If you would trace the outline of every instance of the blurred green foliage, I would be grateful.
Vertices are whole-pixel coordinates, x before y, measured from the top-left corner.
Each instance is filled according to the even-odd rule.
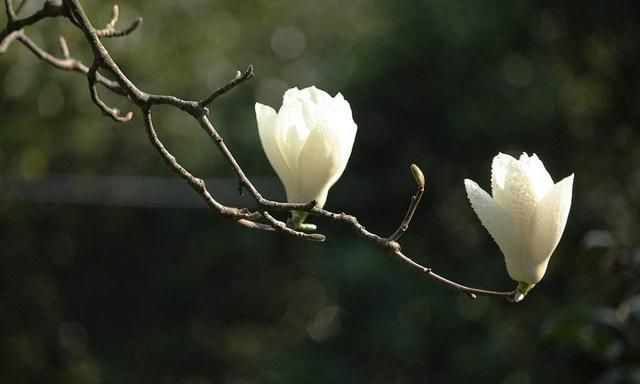
[[[259,144],[253,111],[255,100],[278,107],[284,89],[314,85],[333,93],[340,91],[350,101],[359,130],[349,167],[328,198],[328,209],[353,213],[373,232],[391,233],[400,220],[414,186],[407,165],[419,163],[427,178],[427,194],[402,245],[409,255],[458,281],[487,288],[512,289],[498,249],[471,211],[461,181],[468,176],[487,188],[491,158],[497,153],[537,152],[556,181],[575,171],[574,201],[567,228],[543,282],[519,305],[481,299],[472,301],[424,279],[338,227],[318,222],[329,238],[323,245],[242,229],[204,209],[151,208],[30,202],[5,193],[0,201],[0,382],[7,383],[437,383],[640,383],[640,76],[640,14],[637,1],[487,1],[437,0],[390,2],[381,0],[271,1],[194,0],[129,2],[120,1],[122,23],[144,15],[144,25],[131,36],[104,42],[125,73],[144,90],[200,99],[250,63],[256,67],[256,77],[215,103],[211,118],[249,175],[275,177]],[[52,174],[172,176],[146,138],[140,119],[121,126],[102,116],[90,101],[85,78],[52,69],[16,43],[0,60],[0,174],[35,180]],[[183,114],[161,108],[157,114],[160,135],[175,155],[196,174],[206,177],[228,177],[232,174],[203,132]],[[50,52],[57,52],[58,34],[67,37],[73,55],[88,62],[90,54],[80,32],[63,19],[48,20],[26,31]],[[82,1],[96,26],[108,22],[110,2]],[[125,111],[130,105],[104,91],[104,98]],[[43,3],[32,1],[28,13]],[[282,188],[269,197],[283,198]]]

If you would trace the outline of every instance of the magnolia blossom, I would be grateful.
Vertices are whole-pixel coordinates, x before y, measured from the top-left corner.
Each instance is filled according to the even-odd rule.
[[[504,255],[508,273],[512,279],[520,283],[518,289],[523,295],[543,278],[550,258],[560,239],[565,227],[572,199],[573,174],[555,184],[539,158],[535,155],[522,154],[519,160],[507,155],[500,153],[493,158],[491,183],[492,197],[471,180],[465,180],[465,187],[472,207],[485,227],[496,242]]]
[[[271,107],[256,102],[255,109],[260,139],[268,159],[284,185],[289,202],[303,203],[315,200],[320,208],[325,205],[328,192],[344,171],[351,153],[357,129],[349,104],[339,92],[334,98],[322,90],[312,86],[301,90],[294,88],[288,90],[284,93],[282,106],[278,112]]]

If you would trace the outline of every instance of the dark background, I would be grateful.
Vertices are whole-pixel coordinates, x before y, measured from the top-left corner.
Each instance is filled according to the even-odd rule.
[[[492,156],[498,153],[538,153],[555,181],[575,172],[573,204],[565,232],[542,282],[519,305],[482,298],[474,301],[429,281],[338,226],[315,219],[328,239],[323,245],[242,228],[206,209],[184,182],[173,175],[147,140],[139,114],[129,124],[117,124],[100,114],[89,98],[85,77],[52,69],[17,43],[0,59],[0,381],[4,383],[507,383],[640,383],[640,75],[640,14],[637,1],[487,1],[443,0],[395,2],[334,0],[313,2],[275,0],[253,1],[120,1],[122,23],[144,15],[144,24],[131,36],[104,42],[123,71],[144,90],[197,100],[252,63],[257,76],[212,105],[212,120],[243,167],[269,198],[283,199],[284,193],[260,146],[253,109],[256,100],[278,108],[284,89],[314,85],[333,94],[340,90],[351,104],[359,129],[349,166],[329,195],[327,209],[355,214],[367,228],[382,235],[391,233],[401,220],[414,187],[408,164],[419,163],[427,178],[427,192],[402,245],[407,254],[457,282],[490,289],[513,289],[499,251],[472,211],[464,194],[463,179],[469,177],[488,189]],[[252,206],[249,198],[237,196],[234,176],[205,134],[185,115],[166,108],[157,113],[159,133],[167,146],[192,172],[211,181],[211,191],[225,203]],[[58,52],[58,35],[66,36],[73,55],[90,64],[90,52],[79,31],[65,19],[44,21],[26,32],[51,52]],[[109,20],[110,2],[82,1],[91,20],[99,27]],[[103,90],[104,99],[126,111],[132,106]],[[43,3],[33,1],[28,13]]]

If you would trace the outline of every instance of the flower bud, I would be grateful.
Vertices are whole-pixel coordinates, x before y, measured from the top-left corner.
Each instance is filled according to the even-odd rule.
[[[303,203],[316,199],[318,207],[323,207],[326,201],[328,192],[344,171],[350,156],[357,129],[350,106],[340,93],[334,97],[312,86],[301,90],[293,88],[285,92],[281,109],[277,112],[271,107],[256,102],[255,109],[260,139],[268,159],[285,187],[288,202]],[[305,219],[298,214],[296,221],[300,223]]]
[[[469,200],[473,208],[483,225],[497,243],[505,258],[507,270],[510,277],[519,283],[518,291],[523,297],[544,276],[549,260],[561,237],[567,221],[572,198],[573,174],[555,184],[543,164],[535,154],[530,157],[525,153],[517,160],[510,156],[501,153],[494,157],[492,165],[492,197],[473,181],[465,179],[465,186]]]

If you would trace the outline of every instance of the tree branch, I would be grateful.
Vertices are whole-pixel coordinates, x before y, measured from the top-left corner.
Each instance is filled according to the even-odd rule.
[[[99,96],[97,89],[99,83],[110,91],[127,97],[141,112],[149,141],[163,159],[169,168],[186,181],[211,209],[245,227],[267,231],[277,231],[293,237],[322,242],[326,237],[318,233],[305,233],[289,227],[283,222],[273,217],[271,212],[298,210],[348,227],[356,234],[418,272],[449,288],[465,294],[470,297],[484,296],[515,301],[515,291],[498,292],[468,287],[443,277],[405,255],[397,241],[407,231],[424,191],[424,177],[418,166],[412,165],[411,169],[417,184],[417,190],[399,227],[393,234],[385,238],[369,231],[354,216],[343,213],[335,213],[318,207],[315,201],[304,203],[289,203],[270,200],[263,197],[247,176],[220,135],[207,117],[207,105],[255,75],[250,65],[244,73],[238,71],[234,78],[202,100],[186,100],[170,95],[155,95],[142,91],[124,74],[101,42],[100,38],[125,36],[137,29],[143,18],[139,18],[124,30],[118,30],[116,26],[119,15],[119,8],[114,5],[110,20],[103,29],[95,30],[78,0],[47,1],[42,9],[30,16],[20,19],[16,16],[23,7],[26,0],[21,1],[16,13],[10,0],[4,0],[8,19],[5,29],[0,32],[0,54],[4,53],[13,41],[18,40],[42,60],[59,69],[81,73],[87,77],[91,99],[102,112],[120,123],[131,120],[132,112],[122,117],[117,109],[106,105]],[[257,209],[229,207],[217,201],[208,190],[204,181],[190,173],[165,146],[159,138],[154,127],[151,110],[156,105],[170,105],[185,112],[196,121],[212,140],[237,177],[241,188],[247,190],[255,202]],[[63,16],[80,29],[92,51],[94,58],[93,64],[89,67],[72,58],[64,38],[60,37],[61,58],[49,54],[23,33],[23,28],[46,18]],[[109,71],[115,80],[109,79],[99,73],[101,69]],[[267,223],[259,223],[259,219],[264,219]]]
[[[205,107],[217,98],[228,92],[236,86],[243,82],[252,78],[254,75],[253,65],[249,65],[247,69],[244,73],[237,71],[236,76],[230,81],[226,84],[215,91],[210,95],[197,103],[202,107]]]
[[[104,103],[101,99],[98,94],[96,83],[97,83],[97,72],[99,65],[97,61],[95,61],[89,70],[87,75],[89,86],[90,93],[92,101],[102,110],[105,115],[109,116],[116,121],[121,123],[127,122],[131,120],[133,116],[133,112],[129,112],[124,116],[119,115],[120,111],[116,108],[110,107]]]

